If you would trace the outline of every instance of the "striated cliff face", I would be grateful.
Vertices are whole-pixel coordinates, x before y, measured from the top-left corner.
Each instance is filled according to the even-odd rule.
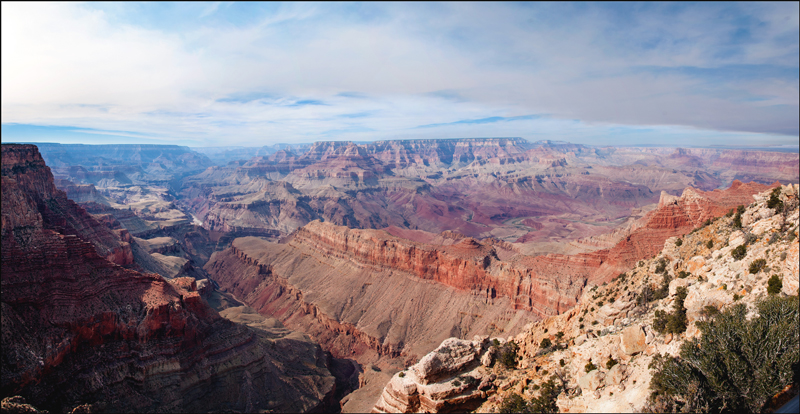
[[[36,407],[57,412],[68,411],[84,403],[101,410],[128,412],[176,411],[255,410],[302,411],[327,408],[334,391],[334,379],[328,369],[328,356],[305,336],[285,330],[273,332],[249,328],[223,319],[200,298],[193,280],[184,277],[169,282],[156,274],[144,274],[121,267],[98,255],[99,247],[89,241],[104,236],[103,226],[91,220],[52,185],[53,178],[34,146],[3,145],[2,208],[2,397],[20,395]]]
[[[316,220],[295,231],[285,245],[252,238],[237,238],[228,250],[214,254],[205,269],[211,277],[261,313],[276,317],[291,327],[309,333],[337,356],[367,354],[407,356],[429,351],[444,336],[509,333],[517,329],[519,318],[539,318],[564,312],[576,305],[586,283],[601,283],[644,258],[652,257],[669,237],[687,233],[709,218],[723,214],[766,186],[754,184],[737,184],[728,190],[709,192],[687,189],[681,197],[664,196],[660,207],[644,216],[643,222],[612,248],[574,255],[553,254],[533,257],[520,254],[513,244],[494,239],[480,241],[453,233],[436,236],[423,232],[389,228],[393,231],[353,229]],[[395,235],[415,238],[426,243],[412,241]],[[429,315],[440,316],[431,321]]]
[[[214,280],[261,313],[277,318],[289,327],[308,333],[338,357],[354,357],[362,363],[381,356],[410,358],[427,352],[448,336],[468,336],[483,332],[515,332],[529,320],[538,318],[536,310],[517,307],[509,297],[501,295],[490,285],[507,276],[488,275],[483,266],[494,266],[493,248],[469,241],[442,252],[422,244],[396,238],[382,231],[352,230],[324,223],[312,222],[285,245],[254,238],[237,238],[228,250],[214,254],[205,269]],[[465,288],[471,281],[487,287],[473,289]]]
[[[2,170],[3,184],[11,186],[31,199],[33,204],[33,211],[4,211],[2,217],[32,214],[37,211],[46,226],[54,228],[65,234],[74,235],[93,243],[99,255],[119,265],[130,265],[134,262],[130,244],[123,240],[120,234],[111,231],[89,215],[85,210],[68,198],[64,192],[56,189],[52,174],[34,145],[2,145]]]
[[[464,410],[462,403],[479,412],[497,412],[503,402],[514,394],[528,401],[539,396],[549,379],[559,386],[553,398],[552,409],[564,412],[642,412],[648,400],[653,371],[648,367],[658,354],[677,356],[684,342],[703,335],[697,324],[712,318],[713,313],[740,304],[746,305],[748,320],[757,313],[756,303],[767,296],[768,279],[773,275],[782,281],[782,289],[777,295],[794,296],[798,295],[798,185],[781,186],[779,198],[785,207],[768,208],[769,191],[749,196],[739,228],[732,217],[718,217],[708,222],[702,221],[697,230],[680,238],[672,237],[663,242],[655,257],[646,258],[607,283],[597,284],[584,291],[575,307],[566,312],[532,323],[511,340],[518,348],[519,360],[507,367],[495,362],[504,341],[500,339],[494,346],[482,336],[471,342],[450,338],[410,368],[393,376],[377,399],[372,412],[447,412]],[[684,303],[687,329],[680,334],[660,333],[655,327],[656,311],[672,312],[679,287],[687,291]],[[663,206],[685,204],[684,217],[703,219],[705,213],[693,217],[691,205],[713,198],[739,201],[735,192],[746,193],[754,188],[748,185],[734,185],[732,191],[703,196],[700,192],[687,190],[683,196],[662,199]],[[666,223],[682,222],[672,214],[668,220],[657,219],[651,224],[653,229],[663,228]],[[768,390],[767,398],[788,384],[781,383]],[[744,245],[746,254],[737,259],[732,252]],[[663,287],[665,291],[660,299],[654,299],[652,293]],[[761,261],[763,268],[750,266]]]

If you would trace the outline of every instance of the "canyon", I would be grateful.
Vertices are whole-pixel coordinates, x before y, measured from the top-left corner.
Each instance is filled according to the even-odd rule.
[[[323,142],[203,153],[177,146],[104,146],[93,153],[91,146],[40,145],[3,145],[3,342],[16,345],[4,356],[3,396],[19,395],[40,408],[62,410],[91,402],[122,410],[340,410],[359,413],[371,409],[388,383],[409,385],[392,377],[409,369],[451,337],[463,342],[447,345],[448,352],[472,348],[468,369],[481,371],[480,355],[491,348],[487,335],[505,342],[581,306],[590,287],[601,285],[660,253],[668,240],[688,234],[777,185],[799,182],[797,153],[709,149],[592,147],[552,141],[531,142],[513,138],[481,139],[382,141],[369,143]],[[435,395],[470,395],[463,403],[477,407],[488,395],[464,390]],[[75,391],[60,395],[65,379],[78,374]],[[42,343],[28,354],[21,343]],[[443,410],[445,398],[426,402]],[[303,398],[287,400],[296,386]],[[95,361],[97,371],[82,361]]]
[[[201,298],[194,278],[165,279],[158,275],[123,268],[116,261],[120,255],[101,256],[118,241],[111,232],[53,186],[53,177],[34,145],[2,145],[2,341],[2,395],[20,395],[36,407],[59,412],[87,405],[94,410],[136,412],[165,411],[254,410],[305,411],[324,408],[333,397],[336,380],[328,369],[330,357],[306,336],[284,329],[253,329],[225,320]]]
[[[685,346],[702,340],[716,314],[743,306],[741,323],[753,320],[766,310],[764,302],[786,304],[785,331],[777,345],[758,337],[775,350],[769,354],[771,374],[778,371],[776,360],[786,357],[782,380],[761,393],[757,400],[757,408],[771,412],[797,394],[797,329],[799,188],[797,184],[778,187],[780,204],[769,204],[773,191],[755,194],[738,215],[726,215],[710,221],[686,235],[667,239],[656,256],[641,261],[606,283],[588,285],[577,304],[567,312],[531,323],[518,335],[506,338],[475,337],[471,340],[448,338],[416,364],[395,374],[388,382],[371,412],[450,412],[468,410],[491,413],[509,409],[508,401],[532,401],[548,397],[548,410],[566,412],[639,412],[654,408],[652,395],[656,363],[663,357],[686,357]],[[666,332],[658,326],[659,312],[670,312],[678,301],[684,309],[687,324],[682,332]],[[664,291],[660,297],[648,297],[646,291],[655,292],[659,283]],[[754,390],[753,385],[734,382],[726,385]],[[500,357],[509,350],[513,343],[513,358],[504,360]],[[544,395],[554,383],[559,391]],[[760,377],[747,379],[755,383],[768,380]],[[738,256],[733,252],[744,247],[746,254]],[[777,289],[769,279],[781,280]],[[700,342],[707,348],[712,342]]]

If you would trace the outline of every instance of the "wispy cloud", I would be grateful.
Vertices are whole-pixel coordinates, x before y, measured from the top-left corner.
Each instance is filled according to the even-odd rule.
[[[187,3],[2,3],[2,123],[129,131],[164,140],[192,140],[202,143],[262,144],[265,139],[288,142],[334,139],[435,138],[449,136],[518,136],[540,139],[543,132],[579,141],[612,143],[619,131],[640,130],[642,140],[690,136],[702,140],[796,140],[800,123],[798,3],[386,3]]]
[[[476,119],[461,120],[447,123],[442,123],[422,125],[415,128],[428,128],[445,126],[452,125],[458,125],[462,124],[466,125],[473,124],[487,124],[492,123],[513,121],[522,120],[530,120],[540,118],[540,116],[536,115],[523,115],[525,116],[503,117],[498,116]]]

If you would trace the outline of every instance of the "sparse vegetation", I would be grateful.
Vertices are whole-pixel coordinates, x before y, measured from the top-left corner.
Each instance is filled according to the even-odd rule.
[[[783,287],[782,280],[776,275],[772,275],[768,281],[768,286],[767,290],[768,294],[772,296],[776,295],[781,292]]]
[[[767,202],[767,207],[771,209],[775,209],[777,211],[783,210],[783,203],[780,199],[781,187],[777,187],[772,190],[770,197]]]
[[[671,282],[671,278],[668,275],[664,275],[661,286],[656,290],[652,292],[651,300],[658,300],[663,299],[667,297],[669,293],[669,283]]]
[[[659,261],[657,267],[656,265],[655,273],[661,274],[662,273],[666,273],[667,271],[666,266],[667,268],[667,261],[666,259],[662,257]]]
[[[749,267],[749,272],[752,274],[756,274],[764,268],[766,264],[766,260],[762,258],[760,258],[752,261]]]
[[[541,349],[545,349],[551,347],[552,345],[552,344],[549,338],[544,338],[540,343],[540,347]]]
[[[733,258],[738,261],[745,257],[747,252],[745,245],[740,245],[733,249],[731,253]]]
[[[701,311],[701,316],[708,318],[716,316],[719,312],[718,308],[712,305],[706,305]]]
[[[739,205],[735,214],[734,213],[733,222],[733,227],[738,229],[742,228],[742,225],[741,216],[744,212],[745,208],[743,205]]]
[[[585,366],[585,372],[587,372],[587,373],[597,369],[597,365],[596,367],[590,360]]]
[[[519,358],[518,355],[519,346],[514,341],[503,344],[500,350],[498,359],[502,365],[509,369],[515,369]]]
[[[646,410],[656,412],[760,412],[765,402],[774,394],[800,376],[800,333],[798,329],[798,296],[782,298],[770,298],[757,304],[758,316],[748,321],[746,317],[747,307],[741,303],[721,313],[709,322],[697,322],[702,334],[701,338],[688,341],[681,346],[680,357],[656,356],[649,367],[654,371],[650,387],[651,392]]]
[[[686,308],[684,306],[684,302],[688,292],[686,288],[682,286],[679,286],[676,291],[676,297],[673,303],[673,312],[667,314],[666,312],[659,310],[655,312],[655,318],[653,324],[653,328],[658,332],[662,334],[668,333],[677,334],[684,332],[687,326]]]

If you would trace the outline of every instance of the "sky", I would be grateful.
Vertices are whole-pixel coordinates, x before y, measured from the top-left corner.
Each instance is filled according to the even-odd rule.
[[[196,146],[250,146],[337,140],[366,141],[392,139],[483,137],[520,137],[533,141],[547,139],[595,145],[763,146],[776,145],[797,146],[800,127],[800,58],[797,2],[716,3],[248,3],[224,2],[176,3],[68,3],[2,2],[2,142],[157,143]]]

